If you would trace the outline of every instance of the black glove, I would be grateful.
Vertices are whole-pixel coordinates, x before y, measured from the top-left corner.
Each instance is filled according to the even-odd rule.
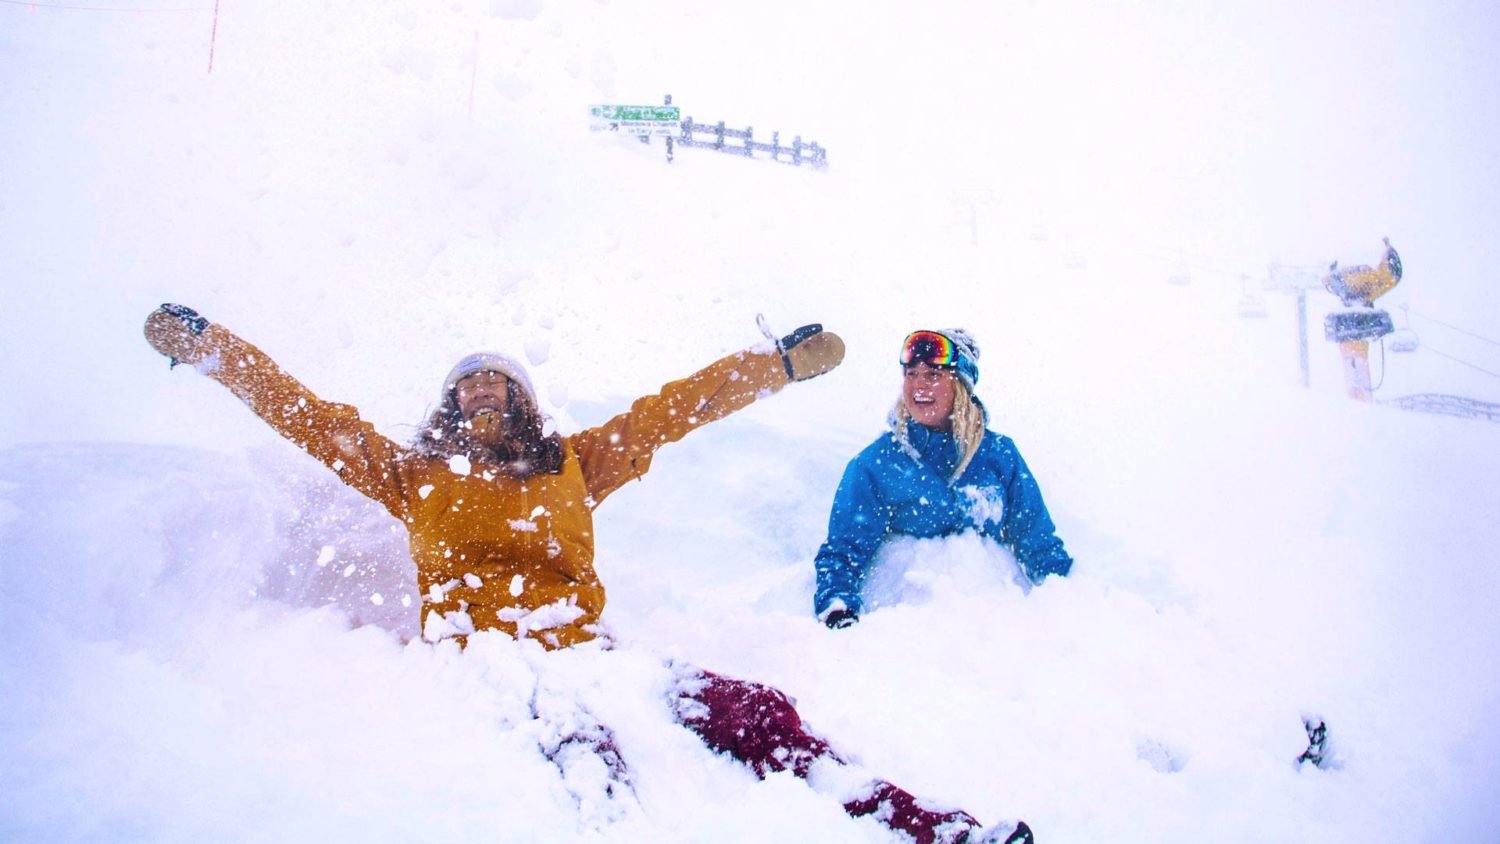
[[[833,610],[825,617],[824,622],[829,629],[841,629],[850,627],[857,623],[860,617],[854,612],[843,608]]]

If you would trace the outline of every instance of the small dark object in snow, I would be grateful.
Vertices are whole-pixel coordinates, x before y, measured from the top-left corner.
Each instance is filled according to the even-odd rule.
[[[1309,740],[1309,746],[1297,759],[1298,764],[1310,762],[1316,767],[1323,768],[1328,759],[1326,746],[1327,738],[1327,730],[1326,723],[1321,719],[1304,718],[1304,724]]]
[[[1033,832],[1024,821],[1016,821],[1013,830],[1008,823],[985,831],[976,836],[968,836],[962,839],[963,844],[1035,844]],[[1004,838],[998,837],[1004,833]]]

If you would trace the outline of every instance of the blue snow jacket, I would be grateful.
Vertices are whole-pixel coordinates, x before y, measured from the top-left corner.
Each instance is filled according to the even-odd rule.
[[[930,538],[972,530],[1011,547],[1023,571],[1035,583],[1049,574],[1067,575],[1072,564],[1043,501],[1040,489],[1012,440],[988,430],[969,466],[954,484],[947,483],[959,460],[953,434],[935,431],[914,422],[907,426],[911,451],[904,449],[894,432],[882,435],[849,463],[834,498],[827,539],[816,556],[815,612],[821,618],[839,602],[857,615],[862,611],[861,589],[879,547],[891,534]]]

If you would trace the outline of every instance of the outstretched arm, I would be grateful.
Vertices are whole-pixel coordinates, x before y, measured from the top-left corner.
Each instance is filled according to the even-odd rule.
[[[176,363],[188,364],[227,387],[272,428],[336,472],[343,481],[386,507],[397,519],[406,517],[398,459],[404,451],[361,419],[355,407],[322,401],[253,345],[184,306],[167,304],[147,316],[144,332],[149,345]]]
[[[807,326],[782,339],[774,349],[749,349],[732,354],[685,378],[664,385],[658,393],[637,399],[628,411],[595,428],[588,429],[568,438],[579,458],[593,506],[629,480],[638,478],[648,471],[655,452],[662,444],[679,440],[690,431],[742,409],[758,399],[777,392],[792,381],[806,380],[831,370],[841,362],[845,350],[841,338],[818,326]]]

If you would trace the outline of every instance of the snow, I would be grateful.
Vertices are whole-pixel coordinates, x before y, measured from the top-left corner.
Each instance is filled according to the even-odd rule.
[[[1495,425],[1348,402],[1336,352],[1317,329],[1338,300],[1309,292],[1310,388],[1300,387],[1294,297],[1266,290],[1263,320],[1235,314],[1268,267],[1373,263],[1385,235],[1402,251],[1407,278],[1379,304],[1421,335],[1421,351],[1371,360],[1382,398],[1432,391],[1500,402],[1500,309],[1487,282],[1498,255],[1496,10],[1399,1],[1364,10],[1335,2],[966,4],[790,3],[672,8],[579,0],[455,0],[441,5],[148,2],[131,11],[0,4],[0,387],[0,607],[0,840],[890,841],[877,822],[847,818],[834,797],[786,774],[761,781],[675,723],[666,698],[679,664],[776,685],[843,754],[921,796],[991,819],[1025,817],[1043,842],[1486,840],[1500,839],[1500,811],[1485,794],[1500,775],[1499,452]],[[388,437],[410,439],[453,361],[480,348],[523,359],[560,431],[599,423],[663,382],[763,339],[757,313],[779,334],[816,320],[845,338],[846,363],[663,449],[645,480],[616,492],[597,510],[598,564],[618,645],[553,652],[480,634],[466,650],[422,642],[404,529],[191,368],[170,369],[140,338],[145,314],[172,300],[244,335],[325,398],[353,404]],[[963,536],[892,546],[862,623],[833,633],[811,618],[812,562],[843,465],[878,433],[899,389],[894,351],[906,330],[963,324],[983,347],[979,394],[1035,472],[1076,567],[1029,590],[1006,550]],[[667,92],[691,117],[815,140],[830,150],[826,173],[683,149],[587,132],[588,104],[656,101]],[[602,801],[598,770],[552,762],[542,750],[563,726],[598,721],[614,731],[639,801]],[[1309,715],[1327,718],[1337,768],[1296,767]]]

